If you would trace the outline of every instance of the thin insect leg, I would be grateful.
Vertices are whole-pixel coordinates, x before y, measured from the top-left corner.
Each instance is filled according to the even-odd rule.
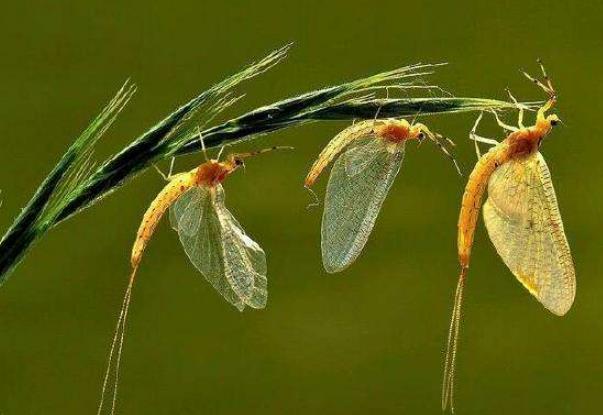
[[[173,172],[175,161],[175,157],[172,157],[171,159],[169,171],[167,175],[155,164],[152,165],[154,168],[158,173],[164,180],[169,181],[173,176]]]
[[[171,178],[173,174],[173,171],[175,163],[175,157],[172,157],[170,162],[170,166],[169,171],[168,178]]]
[[[459,175],[462,176],[462,171],[455,157],[438,141],[436,141],[436,142],[440,149],[446,156],[450,158],[450,159],[453,163],[456,170]]]
[[[537,63],[538,63],[541,69],[543,76],[543,78],[546,82],[546,84],[551,92],[552,93],[554,94],[555,91],[549,76],[548,75],[546,71],[543,63],[541,59],[537,59]]]
[[[497,124],[505,130],[513,132],[518,131],[518,128],[516,127],[511,126],[503,122],[499,117],[496,111],[494,110],[490,110],[490,112],[492,112],[497,122]]]
[[[541,60],[536,60],[540,66],[543,73],[546,84],[524,71],[521,71],[524,75],[528,79],[539,87],[546,93],[548,94],[550,98],[554,98],[556,94],[551,82],[545,70]]]
[[[383,106],[384,105],[380,105],[377,110],[374,117],[373,122],[373,128],[375,124],[379,114]],[[386,96],[385,100],[387,100],[389,97],[389,89],[390,88],[386,87]]]
[[[157,172],[164,180],[169,181],[169,175],[166,175],[156,164],[152,164],[152,165]]]
[[[443,95],[447,95],[453,98],[453,94],[439,86],[435,85],[428,85],[423,80],[423,84],[419,85],[411,84],[407,84],[396,86],[389,86],[392,88],[398,89],[402,92],[408,97],[409,96],[408,91],[412,89],[417,89],[430,90],[430,96],[434,96],[431,91],[435,90],[440,91]]]
[[[219,161],[222,154],[225,148],[225,146],[222,146],[219,151],[217,156],[216,160]]]
[[[538,86],[546,92],[549,93],[549,90],[547,86],[545,85],[539,80],[535,78],[526,72],[524,71],[522,71],[522,72],[526,78]]]
[[[416,125],[415,123],[419,115],[421,114],[422,108],[419,108],[419,109],[415,114],[411,123],[410,124],[411,126],[415,125],[416,127],[417,123]],[[426,126],[425,128],[427,128]]]
[[[455,148],[456,146],[455,142],[451,139],[447,137],[442,137],[445,142],[452,147]]]
[[[233,154],[232,156],[240,158],[245,158],[252,157],[269,152],[277,150],[292,150],[295,148],[291,146],[274,146],[272,147],[266,148],[258,150],[252,152],[242,153]]]
[[[556,92],[548,75],[541,60],[539,58],[537,61],[541,68],[546,85],[542,82],[532,77],[524,72],[524,76],[525,75],[533,82],[546,92],[549,96],[548,101],[538,110],[537,115],[537,119],[540,120],[544,119],[545,113],[553,107],[556,103]]]
[[[440,140],[442,136],[434,133],[430,131],[428,127],[420,123],[414,125],[422,130],[427,136],[431,141],[435,143],[438,147],[453,163],[458,174],[462,176],[462,172],[458,163],[455,157],[448,150],[442,143]]]
[[[483,116],[483,112],[480,112],[480,113],[474,124],[474,125],[469,135],[470,139],[473,139],[476,153],[478,160],[481,158],[481,153],[479,147],[477,143],[478,140],[474,139],[477,128]]]
[[[430,96],[435,97],[437,96],[433,93],[433,90],[436,90],[440,92],[444,95],[446,95],[450,97],[454,97],[454,95],[450,92],[439,86],[435,85],[429,85],[424,79],[420,78],[416,81],[421,84],[419,85],[409,85],[405,88],[408,89],[427,89],[429,92]]]
[[[414,86],[411,84],[403,84],[399,85],[393,85],[386,87],[396,89],[407,98],[409,97],[408,89],[412,88]]]
[[[510,98],[511,99],[518,109],[518,126],[522,129],[526,128],[525,127],[523,123],[524,113],[524,108],[511,93],[510,89],[507,88],[507,92]]]
[[[489,138],[484,137],[476,134],[472,134],[470,137],[471,140],[486,144],[493,146],[495,146],[499,144],[497,140]]]
[[[204,155],[205,160],[208,161],[209,161],[205,144],[203,136],[201,131],[199,127],[197,127],[199,138],[201,145],[202,151]]]

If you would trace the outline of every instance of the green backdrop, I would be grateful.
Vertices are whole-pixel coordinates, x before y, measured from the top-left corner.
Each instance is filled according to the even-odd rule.
[[[235,2],[95,2],[11,2],[3,5],[0,34],[3,40],[0,91],[0,187],[3,191],[0,224],[6,228],[63,151],[128,76],[140,86],[137,96],[99,147],[98,159],[112,153],[197,92],[287,41],[297,42],[287,62],[244,87],[249,96],[226,116],[300,92],[416,62],[451,62],[432,79],[458,96],[504,98],[507,85],[521,100],[542,99],[543,95],[518,74],[519,67],[536,72],[535,58],[543,58],[559,91],[559,116],[567,123],[548,138],[542,149],[551,169],[576,266],[579,290],[572,310],[562,319],[547,312],[513,277],[496,254],[480,222],[468,284],[458,363],[457,409],[460,414],[597,414],[603,385],[602,216],[601,109],[603,61],[600,2],[342,2]],[[311,198],[301,185],[308,168],[324,144],[346,124],[335,122],[310,125],[268,136],[239,148],[254,148],[281,143],[295,146],[297,151],[268,155],[251,161],[226,183],[227,204],[246,229],[267,250],[269,265],[269,304],[265,310],[240,313],[221,299],[188,262],[167,222],[160,225],[143,261],[134,294],[123,367],[119,409],[123,414],[283,414],[290,413],[363,414],[440,413],[441,370],[450,310],[457,277],[456,223],[464,181],[433,146],[412,147],[364,253],[348,272],[333,276],[322,272],[319,245],[320,210],[305,210]],[[151,170],[100,203],[51,232],[34,249],[0,291],[0,414],[95,414],[106,353],[129,269],[129,252],[142,212],[164,183]],[[456,139],[460,161],[468,173],[476,159],[467,135],[476,114],[425,118],[432,128]],[[500,137],[501,131],[487,116],[481,134]],[[198,155],[177,160],[178,170],[189,169],[201,159]],[[323,193],[325,178],[316,189]]]

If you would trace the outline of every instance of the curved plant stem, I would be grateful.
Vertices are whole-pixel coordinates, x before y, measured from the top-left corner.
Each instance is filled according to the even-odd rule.
[[[71,146],[44,181],[0,241],[0,284],[2,284],[35,242],[53,227],[83,210],[118,188],[154,163],[175,156],[200,151],[200,145],[197,134],[197,126],[202,125],[202,134],[207,147],[230,145],[276,131],[310,122],[335,120],[371,119],[379,111],[379,117],[397,117],[475,111],[513,109],[517,106],[509,102],[477,98],[435,97],[391,99],[377,99],[375,93],[390,88],[416,88],[420,77],[431,74],[438,65],[415,65],[397,69],[339,85],[310,92],[256,109],[236,118],[211,127],[206,126],[221,110],[237,101],[240,97],[232,97],[232,90],[240,83],[270,69],[284,58],[288,49],[287,45],[203,92],[173,112],[125,148],[93,170],[90,163],[92,148],[130,99],[136,88],[127,83],[101,113]],[[427,90],[438,88],[421,84],[419,88]]]

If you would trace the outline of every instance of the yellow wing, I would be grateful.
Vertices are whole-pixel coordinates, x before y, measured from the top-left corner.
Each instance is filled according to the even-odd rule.
[[[535,153],[525,159],[508,161],[498,168],[491,177],[488,186],[488,198],[483,207],[484,220],[490,237],[497,251],[516,278],[549,310],[558,315],[564,315],[570,308],[574,300],[576,284],[574,267],[569,246],[564,231],[555,193],[546,163],[540,152]]]

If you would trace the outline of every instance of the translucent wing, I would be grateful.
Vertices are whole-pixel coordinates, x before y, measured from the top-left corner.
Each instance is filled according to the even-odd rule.
[[[344,158],[346,172],[348,176],[353,176],[362,172],[370,165],[374,162],[375,158],[384,151],[384,146],[383,141],[372,136],[368,136],[358,140],[358,144],[352,147],[341,156]]]
[[[308,187],[312,185],[327,165],[334,159],[347,147],[353,143],[357,146],[360,141],[365,142],[368,140],[374,140],[376,137],[374,130],[375,125],[380,125],[381,121],[366,120],[357,123],[349,127],[342,131],[333,138],[321,152],[317,159],[312,166],[305,180],[305,186]]]
[[[267,298],[266,261],[265,254],[261,247],[245,234],[240,225],[224,205],[224,189],[219,185],[212,189],[205,187],[197,187],[188,191],[171,207],[170,216],[172,225],[178,232],[181,243],[187,255],[193,264],[225,299],[242,311],[246,305],[255,308],[264,308]]]
[[[404,155],[403,151],[389,152],[384,141],[379,139],[374,139],[349,148],[335,163],[332,169],[327,188],[322,222],[321,241],[323,264],[327,272],[338,272],[346,268],[357,258],[367,241],[384,200],[400,168]]]
[[[575,294],[575,273],[569,246],[565,234],[548,168],[541,154],[537,153],[525,159],[509,161],[498,168],[490,179],[488,190],[489,196],[483,208],[484,218],[489,235],[499,254],[514,275],[545,307],[555,314],[563,315],[571,308]]]
[[[203,217],[203,207],[209,194],[205,188],[195,186],[186,192],[171,206],[169,214],[171,226],[175,230],[190,236],[196,234]]]

